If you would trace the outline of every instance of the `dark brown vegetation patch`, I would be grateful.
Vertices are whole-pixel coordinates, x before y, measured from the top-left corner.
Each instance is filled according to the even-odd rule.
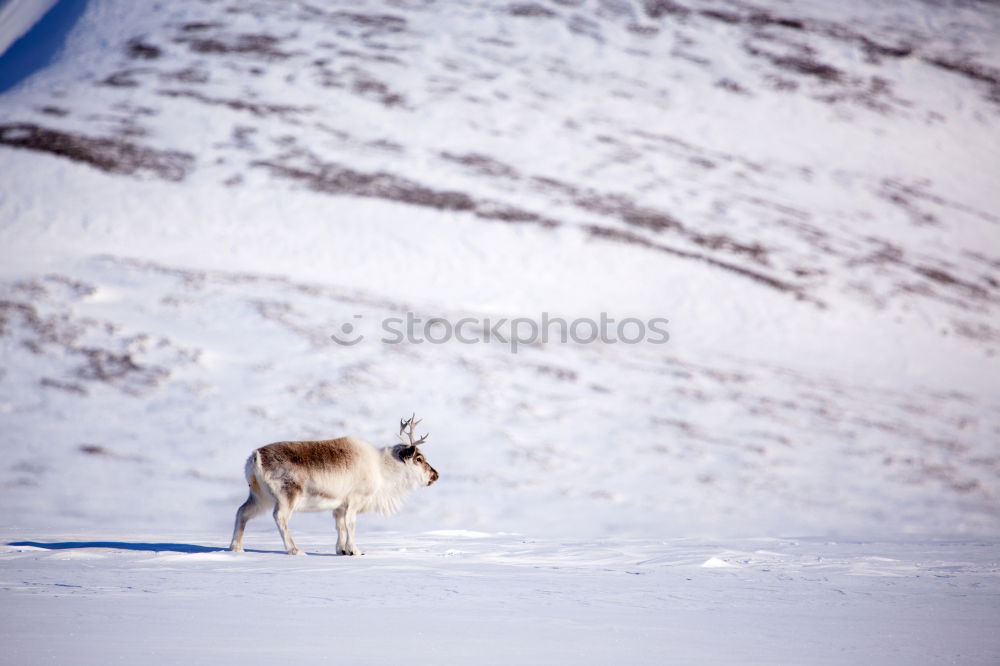
[[[655,232],[670,232],[681,236],[701,247],[746,256],[761,264],[765,264],[769,262],[767,249],[759,243],[743,243],[722,234],[705,234],[688,227],[667,212],[651,207],[641,205],[625,194],[600,192],[589,189],[580,189],[568,183],[549,178],[534,177],[531,182],[538,188],[551,190],[569,198],[570,202],[580,209],[617,219],[631,226]]]
[[[49,153],[87,164],[109,173],[133,175],[131,174],[148,173],[167,180],[176,181],[182,180],[195,161],[192,154],[170,150],[157,150],[137,145],[118,138],[92,137],[43,127],[29,123],[0,124],[0,144],[25,149]]]
[[[79,452],[86,455],[111,458],[134,462],[143,462],[144,458],[137,455],[122,454],[99,444],[80,444],[78,448]]]
[[[987,290],[983,287],[977,284],[957,278],[950,273],[942,269],[929,266],[916,265],[912,267],[915,272],[927,278],[944,286],[958,288],[964,291],[970,296],[983,298],[988,296]]]
[[[434,189],[395,175],[383,172],[363,173],[332,163],[322,163],[315,160],[313,164],[306,168],[290,166],[273,161],[257,161],[253,165],[267,168],[274,174],[303,182],[311,189],[324,193],[378,198],[447,211],[468,212],[481,218],[518,223],[531,223],[547,227],[558,226],[558,222],[543,217],[535,213],[490,200],[478,200],[462,192]]]
[[[447,152],[441,152],[440,155],[443,159],[460,164],[470,168],[480,174],[493,177],[499,177],[511,179],[519,178],[518,172],[512,167],[488,156],[477,153],[469,153],[459,154]]]
[[[219,27],[222,27],[222,24],[217,22],[190,22],[182,25],[181,30],[185,32],[197,32]]]
[[[184,97],[196,100],[205,104],[225,106],[233,110],[249,112],[258,117],[263,117],[312,111],[312,107],[299,107],[288,105],[271,104],[251,101],[243,99],[217,98],[205,95],[197,91],[165,89],[157,91],[160,95],[171,97]]]
[[[149,71],[144,69],[127,69],[114,72],[100,81],[100,85],[125,88],[138,87],[140,84],[135,75]]]
[[[748,19],[750,23],[756,26],[764,26],[771,25],[796,30],[805,30],[806,26],[804,22],[800,20],[785,17],[775,16],[765,12],[758,11],[750,14]]]
[[[642,36],[650,36],[658,34],[660,30],[657,26],[634,23],[628,24],[626,29],[631,33]]]
[[[628,231],[593,225],[588,225],[583,228],[593,237],[611,241],[635,245],[679,257],[703,262],[707,264],[745,277],[765,286],[794,295],[797,299],[810,302],[822,308],[826,307],[824,303],[807,294],[801,287],[758,271],[725,261],[706,255],[670,247]]]
[[[747,43],[743,49],[751,56],[764,58],[780,69],[818,78],[824,82],[840,81],[844,73],[832,66],[821,62],[809,55],[810,49],[802,49],[802,54],[778,54],[767,51]]]
[[[12,338],[15,344],[35,355],[52,355],[63,358],[73,363],[69,378],[41,377],[39,382],[42,386],[84,395],[89,391],[78,380],[108,384],[127,394],[138,395],[158,386],[169,377],[170,372],[166,367],[138,361],[135,356],[142,353],[142,336],[109,340],[110,347],[103,347],[92,344],[80,345],[81,339],[101,333],[114,334],[115,326],[108,324],[102,325],[93,319],[76,317],[67,312],[48,314],[41,312],[34,304],[11,300],[0,300],[0,337]],[[36,286],[44,292],[47,285],[35,283],[26,286]]]
[[[210,75],[207,71],[194,67],[186,67],[178,70],[161,72],[159,76],[162,81],[178,81],[183,83],[202,84],[207,83],[210,79]]]
[[[1000,86],[1000,73],[996,70],[965,60],[958,60],[941,57],[936,57],[932,58],[928,58],[927,62],[939,68],[960,74],[978,82],[987,83],[996,86]]]
[[[685,17],[691,13],[690,9],[671,0],[644,0],[643,8],[648,17],[656,19],[666,15]]]
[[[182,36],[174,41],[187,44],[192,51],[203,54],[232,54],[259,57],[267,60],[284,59],[290,57],[291,53],[277,49],[280,39],[272,35],[261,33],[250,33],[231,36],[221,36],[205,38]]]
[[[751,93],[747,89],[737,82],[728,78],[723,78],[716,81],[715,86],[733,93],[744,95],[750,95]]]
[[[169,372],[164,368],[153,366],[143,366],[136,362],[130,353],[126,352],[117,353],[106,349],[90,347],[83,347],[76,350],[85,360],[84,364],[78,368],[76,374],[80,379],[110,383],[114,383],[127,377],[130,383],[150,387],[156,386],[160,381],[168,376]]]
[[[335,18],[345,20],[360,27],[372,29],[378,31],[394,33],[401,32],[405,30],[407,26],[407,20],[398,16],[386,14],[371,14],[355,12],[339,11],[331,15]]]
[[[712,9],[707,10],[703,10],[699,12],[702,15],[709,18],[727,23],[734,24],[741,23],[743,19],[740,15],[735,13]]]
[[[56,389],[77,395],[84,396],[88,395],[88,391],[83,386],[78,383],[58,380],[48,377],[44,377],[39,380],[39,385],[45,388],[49,388]]]
[[[867,37],[859,35],[856,39],[862,46],[870,61],[876,61],[880,57],[902,58],[913,54],[913,47],[904,44],[897,46],[882,44],[876,42]]]
[[[839,69],[811,58],[795,56],[775,56],[770,58],[773,64],[784,69],[806,75],[813,76],[825,81],[838,81],[842,77],[842,73]]]
[[[658,233],[669,232],[679,235],[700,247],[749,257],[757,263],[765,265],[769,263],[768,250],[762,244],[741,242],[723,234],[713,234],[697,231],[685,225],[667,212],[653,207],[641,205],[624,193],[602,192],[587,188],[581,188],[554,178],[538,176],[526,178],[511,166],[485,155],[474,153],[459,154],[443,152],[439,156],[449,161],[465,166],[479,175],[516,181],[525,181],[535,190],[557,198],[585,211],[617,219],[631,226]],[[533,213],[501,206],[502,213],[486,213],[484,205],[481,201],[475,212],[481,217],[514,221],[537,222],[539,217]],[[711,169],[715,163],[702,156],[698,156],[700,166]],[[598,137],[609,142],[616,142],[612,137]]]
[[[333,194],[347,194],[366,197],[381,198],[445,210],[470,211],[475,208],[475,201],[464,193],[431,189],[408,180],[384,172],[362,173],[334,164],[322,164],[310,169],[297,168],[270,161],[253,162],[253,166],[262,166],[281,176],[304,182],[313,190]]]
[[[556,12],[540,4],[531,2],[525,3],[517,3],[513,4],[508,7],[508,13],[514,16],[520,17],[541,18],[548,18],[556,16]]]
[[[140,38],[136,37],[128,41],[125,48],[127,54],[130,58],[137,59],[151,60],[159,58],[162,54],[161,48],[145,42]]]
[[[928,63],[938,68],[965,76],[975,82],[987,84],[989,88],[988,100],[1000,104],[1000,70],[975,63],[965,59],[955,59],[943,57],[933,57],[925,59]]]
[[[400,106],[404,106],[406,101],[403,95],[390,89],[388,85],[383,82],[364,72],[359,70],[355,72],[355,77],[352,85],[352,89],[355,93],[378,102],[388,107]]]

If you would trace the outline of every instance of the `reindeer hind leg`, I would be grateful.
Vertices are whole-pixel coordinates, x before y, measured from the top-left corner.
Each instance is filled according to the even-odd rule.
[[[285,483],[282,488],[282,492],[276,494],[276,501],[273,516],[287,553],[293,555],[305,555],[305,553],[296,546],[288,528],[288,521],[294,510],[295,503],[303,490],[299,485],[292,483]]]
[[[229,550],[233,552],[243,552],[243,538],[245,529],[247,524],[250,519],[261,513],[264,509],[260,500],[251,492],[246,500],[239,508],[236,513],[234,530]]]

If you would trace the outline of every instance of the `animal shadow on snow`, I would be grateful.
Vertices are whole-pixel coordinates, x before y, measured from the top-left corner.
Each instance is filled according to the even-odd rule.
[[[131,542],[100,541],[60,542],[47,543],[32,541],[7,542],[8,546],[34,547],[49,550],[60,550],[98,548],[150,552],[174,552],[191,554],[219,552],[229,552],[227,547],[212,547],[193,544],[173,543],[153,543]],[[247,552],[279,554],[285,555],[284,551],[274,550],[261,550],[247,549]]]

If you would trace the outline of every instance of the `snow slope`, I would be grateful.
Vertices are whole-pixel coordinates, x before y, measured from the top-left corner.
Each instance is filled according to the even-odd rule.
[[[1000,154],[1000,6],[981,1],[844,3],[584,0],[539,3],[184,1],[158,4],[89,0],[55,61],[0,96],[0,416],[4,640],[28,661],[106,661],[110,654],[173,663],[185,649],[225,662],[268,658],[285,648],[315,662],[330,653],[391,664],[421,637],[433,638],[420,663],[601,662],[623,649],[626,662],[743,663],[993,663],[1000,654],[990,623],[997,607],[1000,465],[1000,242],[996,155]],[[431,434],[426,453],[443,478],[393,517],[363,517],[358,537],[368,556],[290,562],[274,554],[221,554],[244,489],[241,464],[251,448],[273,440],[355,434],[381,444],[393,441],[395,419],[416,410]],[[499,319],[669,319],[667,344],[533,343],[382,343],[383,321],[404,316],[472,320],[476,340]],[[292,530],[315,555],[333,553],[330,516],[296,515]],[[299,642],[278,647],[257,624],[275,604],[289,608],[281,627]],[[251,523],[247,546],[275,550],[275,527],[263,518]],[[316,608],[348,623],[340,634],[317,633]],[[385,639],[381,622],[414,616],[423,622]],[[83,635],[53,637],[83,615],[95,618]],[[346,323],[365,338],[353,347],[334,343]],[[242,648],[217,639],[243,632],[256,636]],[[357,617],[346,613],[343,598],[364,599]],[[337,590],[310,595],[334,575]],[[155,607],[169,623],[147,626]]]

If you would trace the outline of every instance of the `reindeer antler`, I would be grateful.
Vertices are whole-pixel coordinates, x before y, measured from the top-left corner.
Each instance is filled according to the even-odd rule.
[[[415,412],[409,420],[401,419],[399,437],[401,441],[404,445],[417,446],[425,442],[428,436],[426,433],[415,442],[413,438],[415,426],[423,420],[415,418]],[[404,431],[409,441],[403,439]]]

